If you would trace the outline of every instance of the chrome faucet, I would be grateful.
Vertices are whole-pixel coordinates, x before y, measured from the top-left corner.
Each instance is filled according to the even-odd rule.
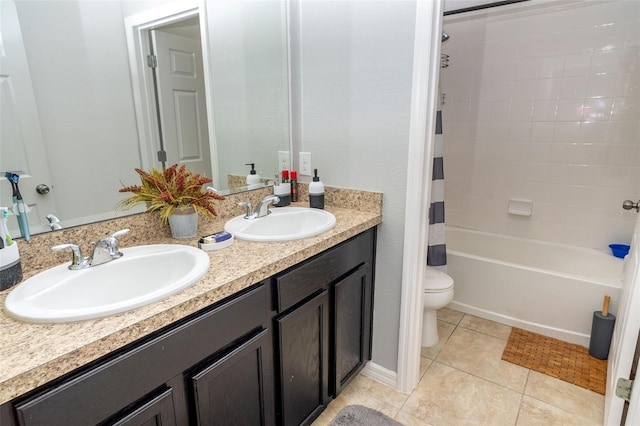
[[[79,246],[75,244],[63,244],[51,247],[51,251],[61,251],[67,249],[71,249],[73,253],[72,262],[68,268],[71,270],[80,270],[106,263],[123,256],[118,247],[118,237],[122,236],[129,233],[130,229],[124,229],[114,233],[110,236],[101,239],[96,243],[91,244],[95,247],[91,257],[84,257]]]
[[[52,231],[54,230],[58,230],[62,229],[59,218],[52,214],[47,214],[46,218],[49,224],[49,226]]]
[[[266,216],[271,213],[268,208],[270,203],[276,203],[280,201],[280,197],[273,195],[269,195],[264,198],[260,203],[256,212],[253,208],[252,204],[248,201],[243,201],[237,204],[247,208],[246,215],[243,217],[246,219],[252,219],[261,218]]]

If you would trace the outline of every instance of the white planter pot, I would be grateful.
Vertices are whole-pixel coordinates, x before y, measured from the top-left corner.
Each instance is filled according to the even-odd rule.
[[[176,209],[174,213],[169,217],[169,221],[172,237],[178,239],[187,239],[195,237],[197,235],[198,219],[197,213],[193,207],[182,210]]]

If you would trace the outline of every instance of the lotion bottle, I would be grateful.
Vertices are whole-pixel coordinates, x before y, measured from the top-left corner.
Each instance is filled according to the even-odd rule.
[[[311,208],[315,208],[324,209],[324,184],[320,180],[318,176],[317,169],[314,169],[314,176],[311,183],[309,183],[309,199]]]
[[[250,173],[248,174],[246,179],[246,183],[249,187],[249,189],[258,187],[256,185],[261,184],[260,177],[256,172],[254,168],[255,164],[253,163],[248,163],[244,165],[250,165],[251,167]]]

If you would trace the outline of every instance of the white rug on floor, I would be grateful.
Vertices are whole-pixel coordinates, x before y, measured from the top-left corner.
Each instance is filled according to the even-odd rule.
[[[358,405],[349,405],[341,410],[331,422],[329,426],[402,426],[402,424],[392,419],[379,411],[366,407]]]

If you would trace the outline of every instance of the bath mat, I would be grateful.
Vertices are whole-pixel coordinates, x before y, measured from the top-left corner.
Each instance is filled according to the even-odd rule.
[[[402,424],[392,419],[379,411],[366,407],[358,405],[349,405],[342,409],[331,422],[329,426],[402,426]]]
[[[605,394],[607,364],[607,360],[600,360],[590,356],[587,348],[513,327],[502,356],[503,360],[510,362],[593,391],[601,394]]]

